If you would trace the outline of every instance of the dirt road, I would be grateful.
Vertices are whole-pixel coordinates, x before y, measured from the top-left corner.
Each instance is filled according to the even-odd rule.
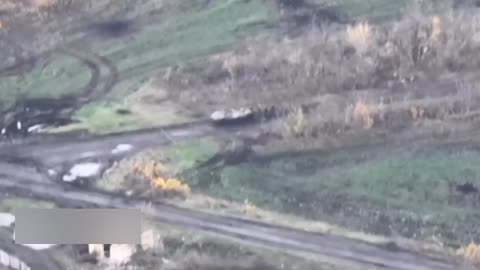
[[[353,240],[278,226],[242,219],[209,214],[180,208],[165,204],[158,204],[152,205],[140,200],[130,199],[114,194],[68,188],[57,185],[38,183],[34,183],[28,179],[17,179],[0,176],[0,186],[9,192],[29,194],[36,198],[53,200],[64,207],[69,207],[81,205],[95,207],[133,208],[142,209],[144,213],[158,221],[207,231],[212,233],[276,248],[287,252],[304,253],[317,256],[327,262],[350,267],[354,269],[391,269],[402,270],[411,269],[426,270],[469,269],[468,267],[441,261],[403,250],[389,250],[385,248]]]
[[[145,201],[120,195],[70,186],[47,174],[48,169],[62,165],[75,163],[90,159],[107,161],[118,160],[149,146],[169,143],[173,140],[179,140],[210,135],[224,136],[237,134],[241,131],[246,133],[258,130],[259,126],[226,129],[220,130],[204,122],[154,130],[96,137],[72,139],[59,137],[55,140],[51,138],[33,138],[24,142],[3,143],[0,147],[0,188],[8,193],[55,201],[63,207],[96,207],[137,208],[142,209],[144,213],[158,221],[198,229],[244,241],[271,247],[293,253],[309,254],[333,264],[346,266],[352,269],[385,269],[400,270],[415,269],[422,270],[471,269],[466,266],[427,257],[404,250],[377,246],[349,239],[294,229],[243,219],[209,214],[180,208],[165,204],[152,205]],[[132,150],[119,154],[112,153],[112,149],[119,144],[132,144]]]

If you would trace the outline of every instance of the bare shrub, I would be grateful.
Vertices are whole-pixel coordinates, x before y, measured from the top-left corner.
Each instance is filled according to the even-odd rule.
[[[353,109],[353,118],[360,123],[363,128],[368,129],[372,128],[374,124],[374,119],[373,121],[372,113],[370,108],[365,102],[360,100],[355,103]]]
[[[175,197],[179,196],[184,198],[190,194],[191,190],[190,186],[179,179],[174,177],[168,177],[167,169],[164,165],[158,162],[154,161],[147,161],[149,162],[136,164],[135,168],[135,172],[136,172],[148,180],[150,183],[155,195],[156,194],[160,195],[164,197]]]
[[[0,11],[4,11],[15,12],[15,14],[24,14],[41,13],[58,12],[66,10],[73,7],[80,7],[78,6],[89,4],[91,0],[34,0],[20,1],[8,0],[4,0],[0,2]]]
[[[358,53],[363,53],[370,48],[372,40],[372,28],[368,22],[364,22],[351,26],[347,26],[346,31],[346,40],[354,46]]]
[[[86,4],[90,1],[86,0],[32,0],[32,5],[37,11],[42,12],[62,12],[69,9],[77,7],[83,4]]]
[[[235,107],[253,105],[299,106],[299,104],[311,103],[319,97],[330,93],[342,95],[353,90],[372,89],[408,89],[410,84],[418,80],[439,78],[448,73],[475,70],[480,67],[480,15],[464,10],[452,10],[432,15],[415,14],[396,21],[380,24],[373,24],[366,22],[348,26],[329,25],[322,28],[314,28],[298,37],[293,38],[265,35],[250,39],[235,51],[216,56],[207,61],[186,66],[182,69],[170,70],[168,86],[181,91],[173,91],[184,95],[182,101],[189,107],[205,114],[216,108]],[[334,119],[345,118],[344,123],[352,120],[367,130],[373,126],[377,116],[383,109],[370,110],[377,101],[368,100],[360,102],[352,101],[351,107],[345,106],[338,116],[314,115],[322,121],[304,121],[306,127],[314,123],[323,125]],[[302,132],[295,128],[297,120],[293,116],[287,120],[286,133],[298,138]],[[411,119],[420,119],[429,113],[406,108]]]
[[[463,257],[467,260],[471,262],[480,266],[480,245],[472,242],[470,244],[460,248],[457,252],[457,254],[462,256]]]

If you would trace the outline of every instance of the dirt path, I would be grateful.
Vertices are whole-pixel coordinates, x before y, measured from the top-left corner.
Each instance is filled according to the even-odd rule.
[[[28,179],[9,178],[5,176],[0,176],[0,186],[12,193],[32,193],[34,197],[53,200],[65,207],[71,206],[76,203],[101,207],[132,208],[143,209],[144,213],[161,222],[186,226],[237,239],[280,249],[287,252],[302,253],[318,256],[325,261],[338,265],[343,265],[360,269],[392,269],[403,270],[410,269],[427,270],[470,269],[468,267],[434,259],[402,250],[389,250],[385,248],[349,239],[309,232],[242,219],[202,213],[163,204],[150,205],[144,201],[126,198],[112,194],[66,188],[58,185],[33,183]]]
[[[376,246],[353,240],[299,230],[243,219],[208,214],[180,208],[164,204],[156,204],[151,206],[145,201],[125,197],[121,195],[102,192],[89,189],[81,189],[68,185],[45,173],[51,167],[91,160],[104,161],[119,160],[149,146],[172,143],[172,139],[176,141],[211,135],[229,137],[258,132],[262,128],[261,124],[220,129],[207,122],[173,126],[168,128],[95,137],[75,138],[49,136],[43,143],[40,137],[14,143],[0,145],[0,188],[11,193],[41,199],[53,200],[66,207],[77,206],[116,207],[121,208],[130,207],[141,208],[148,215],[162,222],[190,227],[233,238],[283,250],[287,252],[313,255],[327,262],[348,266],[352,269],[417,269],[421,270],[464,269],[470,268],[430,258],[403,250]],[[477,132],[469,131],[448,139],[432,143],[456,144],[476,144],[478,140]],[[388,143],[392,145],[419,144],[432,144],[431,138],[417,138],[405,136],[393,139]],[[131,151],[119,154],[111,153],[118,144],[129,144],[133,147]]]

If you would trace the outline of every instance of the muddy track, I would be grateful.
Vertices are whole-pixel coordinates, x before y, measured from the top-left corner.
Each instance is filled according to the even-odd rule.
[[[109,92],[113,87],[117,81],[118,77],[118,72],[116,66],[111,61],[92,52],[72,49],[60,48],[59,52],[73,57],[88,67],[91,72],[91,79],[86,85],[77,91],[78,93],[78,102],[75,107],[77,109],[88,103],[101,97]],[[106,70],[106,74],[102,73],[102,68]]]
[[[8,128],[8,137],[12,134],[19,133],[20,135],[29,133],[25,130],[31,126],[42,124],[48,124],[50,120],[52,125],[57,125],[53,123],[59,119],[70,119],[68,120],[62,120],[67,122],[71,119],[74,112],[90,102],[100,99],[112,90],[118,80],[118,72],[116,66],[106,58],[87,51],[76,50],[69,48],[60,48],[55,51],[55,53],[49,56],[51,58],[58,54],[66,55],[75,59],[82,65],[87,67],[90,74],[90,79],[85,85],[75,91],[76,94],[50,99],[46,99],[43,101],[35,101],[35,99],[18,100],[19,104],[12,104],[10,107],[3,110],[2,114],[7,116],[3,119],[0,119],[0,123],[3,122],[1,128]],[[43,102],[44,103],[49,102],[59,106],[55,110],[54,107],[47,109],[48,113],[43,113],[37,107],[37,103]],[[23,131],[12,130],[11,126],[17,121],[20,121],[25,124],[29,122],[29,126],[25,126]],[[34,108],[30,116],[20,110],[25,110],[25,106]],[[16,106],[26,102],[33,105]],[[79,87],[74,84],[67,87]],[[5,138],[0,137],[0,141]]]
[[[0,186],[10,192],[17,193],[27,192],[38,198],[52,200],[64,207],[71,207],[73,203],[91,204],[96,207],[134,208],[143,209],[145,214],[161,222],[185,226],[210,232],[216,234],[254,243],[274,247],[289,252],[314,255],[328,262],[353,267],[357,269],[388,269],[403,270],[410,269],[427,270],[468,269],[468,267],[431,258],[399,249],[394,251],[388,250],[383,247],[329,235],[314,233],[242,219],[209,214],[180,208],[164,204],[151,205],[144,201],[126,198],[113,194],[66,188],[57,185],[33,183],[27,179],[14,179],[4,176],[0,176]]]
[[[126,143],[133,145],[136,151],[155,145],[172,143],[172,139],[177,141],[208,136],[232,137],[244,133],[255,132],[262,128],[261,124],[220,129],[207,122],[194,123],[172,126],[168,128],[75,139],[65,137],[57,140],[52,136],[51,141],[43,142],[37,138],[25,144],[20,141],[16,143],[0,145],[1,158],[0,163],[0,187],[9,193],[56,201],[62,206],[94,205],[101,207],[142,207],[146,202],[104,192],[80,189],[57,182],[39,171],[48,167],[85,160],[84,153],[89,153],[89,159],[102,160],[121,159],[133,153],[133,151],[117,157],[110,152],[117,144]],[[161,222],[182,225],[250,242],[282,249],[294,253],[308,253],[322,258],[331,263],[351,265],[361,269],[420,269],[424,270],[443,269],[461,269],[448,263],[439,261],[402,250],[391,251],[384,248],[346,239],[248,220],[207,214],[159,203],[146,212]],[[437,144],[460,146],[478,145],[479,129],[469,129],[468,132],[457,134],[449,139],[439,140]],[[404,136],[393,139],[388,143],[394,145],[432,145],[432,138]],[[342,149],[348,152],[361,153],[368,145]],[[382,142],[379,147],[388,142]]]

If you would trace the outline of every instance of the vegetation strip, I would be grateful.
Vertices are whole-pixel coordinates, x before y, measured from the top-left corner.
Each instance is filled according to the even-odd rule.
[[[144,210],[146,214],[151,216],[160,221],[183,225],[202,230],[271,246],[294,252],[300,251],[332,258],[339,263],[353,264],[375,267],[381,265],[386,269],[396,269],[400,270],[415,269],[429,270],[468,269],[463,266],[457,265],[428,258],[418,254],[414,254],[404,251],[392,252],[376,246],[338,237],[319,235],[293,229],[278,228],[270,229],[266,226],[258,224],[252,224],[244,220],[212,215],[160,204],[150,205],[147,202],[129,199],[106,192],[102,193],[97,192],[68,190],[59,186],[48,184],[35,184],[27,179],[14,179],[3,176],[0,180],[0,186],[13,192],[28,192],[39,198],[50,199],[54,198],[62,203],[67,205],[75,202],[87,204],[92,204],[102,207],[139,208]]]

